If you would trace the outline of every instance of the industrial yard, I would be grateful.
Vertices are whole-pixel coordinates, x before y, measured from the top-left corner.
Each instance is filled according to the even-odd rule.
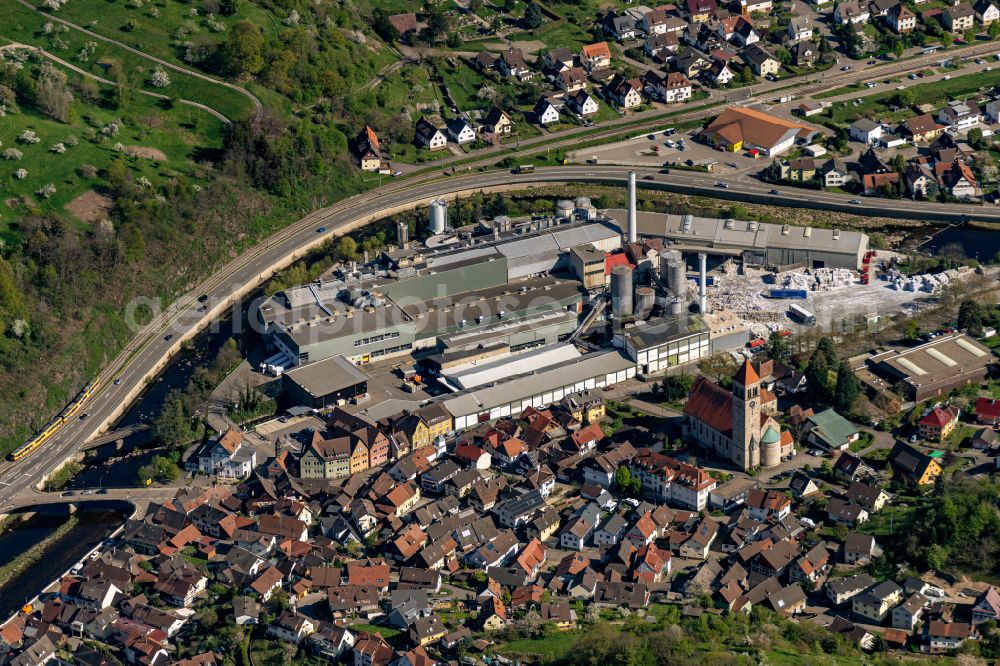
[[[612,387],[636,377],[653,377],[720,352],[749,357],[772,332],[877,330],[898,313],[914,313],[937,304],[944,285],[974,275],[972,269],[908,278],[893,269],[895,254],[870,250],[868,236],[861,231],[638,211],[633,173],[624,209],[597,209],[588,196],[558,200],[550,214],[521,218],[500,216],[453,228],[447,200],[432,201],[414,239],[405,223],[397,225],[397,243],[361,263],[339,264],[313,283],[287,288],[263,302],[258,313],[270,354],[259,370],[285,378],[289,392],[317,406],[353,403],[349,408],[375,420],[436,403],[451,416],[458,430],[544,404],[579,390]],[[322,363],[320,373],[299,370]]]

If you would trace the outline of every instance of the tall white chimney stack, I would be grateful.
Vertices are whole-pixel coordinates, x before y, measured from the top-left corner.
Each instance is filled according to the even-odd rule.
[[[636,175],[634,171],[630,171],[628,176],[628,243],[637,243],[637,221],[636,188]]]
[[[698,253],[700,277],[699,290],[699,310],[701,314],[706,314],[708,309],[707,302],[707,253]]]

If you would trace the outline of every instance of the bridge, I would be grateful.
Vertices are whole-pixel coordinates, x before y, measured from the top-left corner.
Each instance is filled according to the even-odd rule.
[[[71,514],[81,509],[120,508],[124,505],[132,505],[132,510],[129,517],[142,517],[151,503],[165,503],[175,496],[179,488],[175,487],[150,487],[148,488],[93,488],[48,492],[29,490],[16,495],[0,507],[0,514],[9,514],[46,509],[56,510],[62,507]]]
[[[88,451],[112,444],[131,436],[151,430],[151,424],[144,422],[140,422],[135,424],[110,431],[95,438],[86,443],[82,448],[83,451]]]

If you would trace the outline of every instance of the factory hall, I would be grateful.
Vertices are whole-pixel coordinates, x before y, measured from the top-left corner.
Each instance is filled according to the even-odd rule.
[[[259,369],[274,375],[288,373],[293,392],[314,405],[361,403],[388,372],[406,372],[405,388],[413,395],[374,400],[362,408],[370,419],[384,418],[394,411],[436,405],[450,415],[457,431],[554,403],[581,392],[606,388],[639,378],[652,379],[720,352],[732,355],[744,369],[733,391],[699,379],[685,425],[695,441],[741,468],[770,466],[786,456],[790,439],[774,419],[770,397],[748,363],[769,334],[785,335],[818,322],[808,308],[861,291],[890,290],[885,284],[869,284],[867,271],[873,255],[863,232],[638,211],[635,173],[629,176],[626,209],[599,210],[587,196],[557,200],[550,214],[519,218],[500,216],[453,228],[449,209],[456,202],[432,201],[414,237],[405,221],[397,223],[397,243],[364,261],[339,264],[313,282],[283,289],[264,301],[257,312],[270,353]]]

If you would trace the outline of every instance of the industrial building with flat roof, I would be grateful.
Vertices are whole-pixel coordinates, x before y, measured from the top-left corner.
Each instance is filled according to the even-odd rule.
[[[283,387],[294,404],[320,408],[339,403],[367,392],[367,385],[369,377],[354,364],[337,355],[316,363],[308,364],[291,370],[283,375]]]
[[[443,406],[454,418],[454,427],[458,431],[473,427],[481,423],[507,416],[518,415],[528,407],[541,407],[561,400],[567,395],[585,390],[609,386],[635,376],[636,372],[635,362],[618,351],[608,351],[589,354],[537,372],[532,372],[509,378],[504,382],[455,394],[443,401]]]
[[[637,212],[637,230],[641,237],[669,240],[685,251],[700,251],[739,258],[748,265],[772,266],[786,266],[801,264],[808,268],[839,268],[860,269],[870,240],[866,234],[856,231],[773,224],[751,221],[646,212]],[[628,211],[621,209],[607,210],[608,216],[616,221],[621,229],[625,229]]]
[[[257,313],[269,343],[283,358],[275,367],[306,364],[340,354],[352,362],[363,363],[422,350],[472,344],[461,339],[480,330],[516,349],[557,342],[573,333],[586,291],[577,281],[550,277],[551,271],[569,272],[569,251],[580,247],[603,253],[621,247],[621,235],[611,222],[549,219],[509,225],[479,239],[468,238],[434,248],[406,248],[382,254],[383,267],[368,266],[343,272],[336,278],[285,289],[263,302]]]
[[[987,376],[989,367],[993,360],[992,352],[985,346],[963,334],[958,334],[938,338],[912,348],[896,348],[869,356],[866,361],[867,369],[873,374],[885,381],[888,387],[904,386],[909,399],[917,402],[939,396],[972,382],[980,382]]]
[[[615,345],[624,348],[625,352],[637,364],[637,371],[641,374],[656,374],[675,366],[691,362],[706,357],[711,353],[709,329],[700,315],[685,314],[669,316],[654,322],[641,322],[627,326],[615,334]]]

